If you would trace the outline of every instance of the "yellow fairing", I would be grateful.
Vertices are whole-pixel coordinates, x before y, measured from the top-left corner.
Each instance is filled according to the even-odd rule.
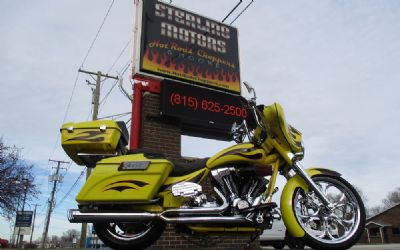
[[[148,159],[142,154],[135,154],[109,158],[99,161],[92,173],[75,199],[80,203],[126,202],[136,202],[147,201],[155,198],[157,192],[172,170],[173,166],[168,160],[162,159]]]
[[[286,122],[283,109],[279,103],[275,103],[265,107],[263,111],[263,119],[265,119],[265,124],[268,124],[268,132],[269,136],[266,143],[271,145],[278,150],[283,157],[288,161],[291,161],[287,157],[288,153],[296,154],[295,153],[303,152],[303,148],[301,144],[302,136],[300,132],[291,126]]]
[[[206,164],[208,169],[212,169],[219,166],[233,163],[237,164],[243,163],[243,164],[247,163],[254,164],[265,164],[266,160],[267,160],[265,151],[260,148],[256,148],[254,144],[250,143],[244,143],[242,144],[238,144],[230,147],[221,151],[209,159]]]
[[[303,237],[305,232],[298,223],[293,210],[293,195],[297,188],[301,188],[307,192],[308,190],[308,186],[300,176],[296,175],[288,180],[282,192],[280,203],[280,207],[283,221],[286,227],[293,236],[299,238]],[[332,175],[340,175],[333,171],[325,169],[315,168],[305,170],[310,177],[321,174]]]

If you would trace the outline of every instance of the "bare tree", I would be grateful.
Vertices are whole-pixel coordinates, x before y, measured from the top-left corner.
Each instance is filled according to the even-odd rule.
[[[365,207],[368,201],[367,197],[363,191],[362,190],[362,189],[357,186],[353,185],[353,186],[356,190],[360,196],[364,204]]]
[[[27,201],[36,196],[39,192],[34,182],[33,166],[26,163],[22,158],[20,152],[21,150],[15,146],[9,146],[4,143],[2,138],[0,138],[0,214],[4,216],[8,219],[10,219],[14,216],[17,209],[22,203],[25,197]]]
[[[72,246],[73,240],[75,237],[76,241],[76,242],[80,242],[79,241],[80,232],[74,229],[70,229],[66,231],[65,231],[62,236],[61,239],[63,246],[70,247],[68,246]]]
[[[397,187],[395,190],[388,193],[385,199],[382,200],[383,205],[385,209],[390,208],[400,203],[400,187]]]
[[[386,209],[390,208],[398,204],[400,204],[400,187],[398,187],[393,191],[389,192],[386,196],[387,197],[382,200],[382,205],[378,205],[368,209],[368,216],[373,216],[380,213]]]
[[[384,210],[384,209],[381,205],[377,205],[377,206],[372,207],[367,210],[367,217],[370,217],[375,215],[378,214]]]
[[[52,235],[51,237],[51,241],[50,241],[52,246],[59,247],[60,247],[60,243],[61,241],[60,237],[56,235]]]

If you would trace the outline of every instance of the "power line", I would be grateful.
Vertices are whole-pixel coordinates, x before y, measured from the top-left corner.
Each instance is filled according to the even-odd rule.
[[[82,62],[80,68],[83,68],[85,61],[86,63],[87,58],[89,55],[97,39],[104,24],[112,7],[114,3],[114,0],[112,0],[112,1],[109,7],[97,32],[94,39],[93,40]]]
[[[116,80],[114,83],[114,84],[103,98],[100,102],[101,108],[100,106],[100,111],[102,110],[105,104],[107,99],[109,96],[111,92],[115,87],[118,83],[119,80]],[[123,76],[129,67],[130,63],[130,60],[128,60],[128,61],[124,66],[122,69],[122,72],[120,76],[119,74],[119,78],[123,79],[122,78]]]
[[[105,103],[108,97],[117,84],[119,80],[115,80],[115,81],[111,88],[110,89],[100,102],[101,107],[100,108],[100,112],[104,106]]]
[[[131,114],[131,112],[127,112],[123,113],[117,114],[106,116],[99,118],[99,120],[106,119],[112,118],[110,119],[114,120],[121,117]]]
[[[231,21],[230,25],[231,25],[245,12],[252,3],[253,5],[254,0],[251,0],[251,2],[237,15],[233,21]]]
[[[123,76],[129,67],[131,63],[131,62],[129,59],[128,61],[122,69],[123,69],[121,73],[121,76]]]
[[[108,68],[107,74],[112,70],[115,65],[119,60],[122,55],[125,51],[131,42],[132,38],[131,37],[123,48],[122,50],[112,65],[109,69]]]
[[[60,201],[56,204],[55,208],[56,208],[62,204],[63,202],[70,194],[76,186],[77,185],[79,180],[81,179],[85,172],[86,168],[82,170],[80,174],[77,178],[73,184],[67,192]]]
[[[105,22],[113,5],[115,0],[112,0],[112,1],[109,7],[95,36],[95,37],[90,45],[88,50],[85,55],[84,58],[81,63],[80,68],[82,68],[88,57],[96,41]],[[72,90],[67,106],[62,122],[62,124],[64,124],[70,108],[73,97],[75,93],[76,88],[79,77],[80,72],[78,71],[76,75]],[[52,157],[53,156],[59,142],[59,137],[58,135],[52,151],[51,156]]]
[[[242,0],[239,0],[239,1],[231,10],[225,17],[222,21],[223,22],[235,11],[242,2]]]

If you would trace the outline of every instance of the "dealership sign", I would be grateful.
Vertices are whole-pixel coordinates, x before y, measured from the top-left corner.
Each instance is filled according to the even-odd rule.
[[[139,70],[139,72],[163,78],[169,78],[200,85],[237,94],[240,93],[240,75],[238,45],[237,29],[220,22],[207,18],[186,10],[155,0],[146,0],[141,2],[142,6],[140,32]]]
[[[161,114],[167,116],[176,117],[180,119],[182,127],[183,134],[198,136],[215,139],[226,140],[231,140],[231,127],[234,122],[240,123],[248,117],[248,111],[245,107],[247,102],[242,97],[222,92],[182,83],[169,80],[165,80],[161,82]]]
[[[33,215],[33,211],[17,211],[15,226],[20,227],[30,227],[32,222]]]

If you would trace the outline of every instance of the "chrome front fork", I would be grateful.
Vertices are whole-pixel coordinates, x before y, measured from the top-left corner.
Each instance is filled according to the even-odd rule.
[[[292,166],[294,170],[299,176],[303,178],[306,183],[310,188],[313,191],[326,207],[330,208],[332,204],[331,203],[326,196],[321,190],[315,183],[308,175],[304,168],[297,162],[294,162],[293,166]]]

